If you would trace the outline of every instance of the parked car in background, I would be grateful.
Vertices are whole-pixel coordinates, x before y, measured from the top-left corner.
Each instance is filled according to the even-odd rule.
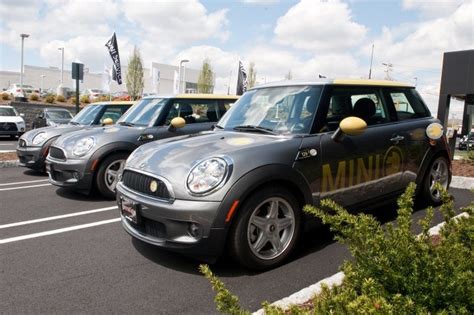
[[[55,127],[61,125],[67,124],[74,117],[68,110],[60,108],[45,108],[38,113],[34,119],[32,123],[32,129],[40,128],[42,127],[51,126]]]
[[[59,136],[75,131],[102,125],[115,123],[133,104],[133,102],[125,102],[102,102],[91,104],[82,109],[67,125],[62,125],[54,127],[46,127],[32,130],[27,132],[19,139],[16,151],[18,158],[19,156],[20,165],[26,167],[40,171],[44,171],[44,162],[51,145]]]
[[[451,179],[450,160],[446,141],[440,121],[432,117],[427,107],[413,86],[393,81],[351,80],[292,81],[263,85],[249,90],[236,102],[218,123],[214,131],[180,138],[174,141],[162,140],[143,145],[132,153],[123,167],[122,176],[116,187],[118,204],[124,229],[136,239],[164,248],[200,257],[216,258],[226,247],[234,260],[252,269],[269,269],[283,263],[295,248],[304,226],[303,206],[307,204],[317,205],[321,199],[329,198],[345,207],[362,209],[392,201],[403,192],[411,181],[417,184],[417,193],[424,201],[436,204],[441,203],[441,193],[436,183],[447,189]]]
[[[8,135],[12,138],[15,138],[17,136],[21,136],[25,131],[26,126],[23,118],[23,114],[19,114],[14,107],[7,105],[0,105],[0,135]]]
[[[40,95],[41,98],[45,97],[50,94],[56,94],[56,91],[52,88],[48,88],[50,89],[45,89],[41,90]]]
[[[91,102],[98,100],[101,96],[105,95],[105,93],[100,89],[92,89],[88,88],[90,89],[86,89],[83,91],[81,96],[87,96]]]
[[[459,147],[458,145],[459,150],[468,150],[466,149],[473,150],[474,148],[474,134],[470,134],[472,135],[466,135],[461,138],[459,142]]]
[[[39,89],[37,89],[30,85],[23,84],[23,89],[22,89],[20,84],[16,83],[10,85],[6,92],[12,96],[13,98],[16,97],[28,97],[33,93],[37,93],[39,96]]]
[[[130,100],[131,98],[128,92],[122,91],[120,92],[116,92],[111,94],[112,98],[115,100]]]
[[[46,160],[46,168],[49,174],[49,181],[54,185],[87,193],[96,190],[109,199],[115,198],[115,187],[128,155],[139,146],[147,142],[159,139],[175,137],[209,130],[236,100],[237,96],[207,94],[183,94],[170,96],[155,96],[142,99],[135,105],[113,126],[78,131],[59,137],[51,147]]]

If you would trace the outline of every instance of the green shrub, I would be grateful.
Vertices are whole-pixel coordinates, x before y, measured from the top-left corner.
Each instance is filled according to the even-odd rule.
[[[86,103],[86,104],[90,103],[89,97],[86,95],[84,95],[80,97],[80,102],[82,103]]]
[[[474,314],[474,275],[473,252],[474,228],[474,205],[464,209],[470,216],[452,220],[454,213],[454,204],[447,192],[442,193],[444,204],[439,208],[446,222],[438,236],[430,236],[428,231],[434,212],[433,208],[428,208],[425,218],[419,221],[423,232],[418,236],[411,232],[413,222],[412,218],[415,184],[410,184],[406,191],[398,200],[398,216],[395,224],[390,223],[383,226],[374,218],[368,214],[353,215],[330,200],[321,200],[321,208],[306,206],[305,211],[318,217],[331,228],[337,241],[348,245],[354,260],[344,262],[342,267],[345,277],[342,286],[331,288],[323,287],[322,293],[315,297],[311,303],[303,306],[293,306],[288,312],[294,314],[314,313],[321,314]],[[211,282],[218,293],[215,300],[219,311],[230,314],[236,314],[241,311],[238,301],[210,271],[201,267],[201,270]],[[264,308],[267,314],[284,314],[287,312],[263,302]],[[225,298],[218,299],[219,294]]]
[[[44,98],[46,99],[44,99],[46,103],[54,103],[55,101],[55,95],[51,94],[49,94]]]
[[[56,98],[57,101],[60,102],[65,102],[66,100],[66,98],[62,95],[58,95]]]
[[[467,155],[468,159],[469,162],[474,163],[474,151],[472,150],[470,150]]]
[[[35,93],[32,93],[30,96],[30,100],[33,101],[38,101],[39,99],[39,95]]]
[[[10,99],[10,95],[8,93],[4,92],[1,94],[1,99],[4,100],[8,100]]]

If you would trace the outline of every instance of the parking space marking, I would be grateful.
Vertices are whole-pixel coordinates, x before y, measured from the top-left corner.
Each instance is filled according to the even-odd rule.
[[[0,188],[0,191],[5,191],[14,190],[23,189],[39,187],[48,186],[52,186],[52,184],[48,183],[47,184],[31,185],[18,187]]]
[[[96,209],[78,212],[68,214],[49,217],[31,220],[12,223],[8,224],[0,225],[0,229],[2,229],[19,226],[37,223],[49,221],[66,218],[84,215],[107,211],[118,209],[118,207],[116,206],[112,206],[110,207],[100,208]]]
[[[12,186],[20,184],[35,183],[40,182],[44,182],[49,180],[47,179],[42,179],[40,180],[25,181],[17,182],[5,183],[1,183],[0,186]]]
[[[63,233],[71,231],[83,229],[111,223],[118,222],[122,219],[120,217],[112,219],[101,221],[85,224],[68,227],[59,229],[30,234],[14,237],[3,239],[0,240],[0,244],[4,244],[14,242],[45,236]]]

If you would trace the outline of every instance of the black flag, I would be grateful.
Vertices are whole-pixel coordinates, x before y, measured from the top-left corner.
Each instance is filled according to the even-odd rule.
[[[245,70],[241,61],[239,61],[238,80],[237,82],[236,95],[241,95],[246,92],[247,88],[247,75]]]
[[[113,35],[111,38],[105,45],[108,49],[113,62],[113,80],[115,80],[120,86],[122,83],[121,69],[120,60],[118,46],[115,31]]]

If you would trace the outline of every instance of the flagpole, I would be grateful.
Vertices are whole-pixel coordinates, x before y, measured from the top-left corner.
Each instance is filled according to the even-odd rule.
[[[370,80],[371,78],[372,68],[373,60],[374,48],[374,44],[372,44],[372,49],[371,58],[369,71],[369,75],[368,79]]]

